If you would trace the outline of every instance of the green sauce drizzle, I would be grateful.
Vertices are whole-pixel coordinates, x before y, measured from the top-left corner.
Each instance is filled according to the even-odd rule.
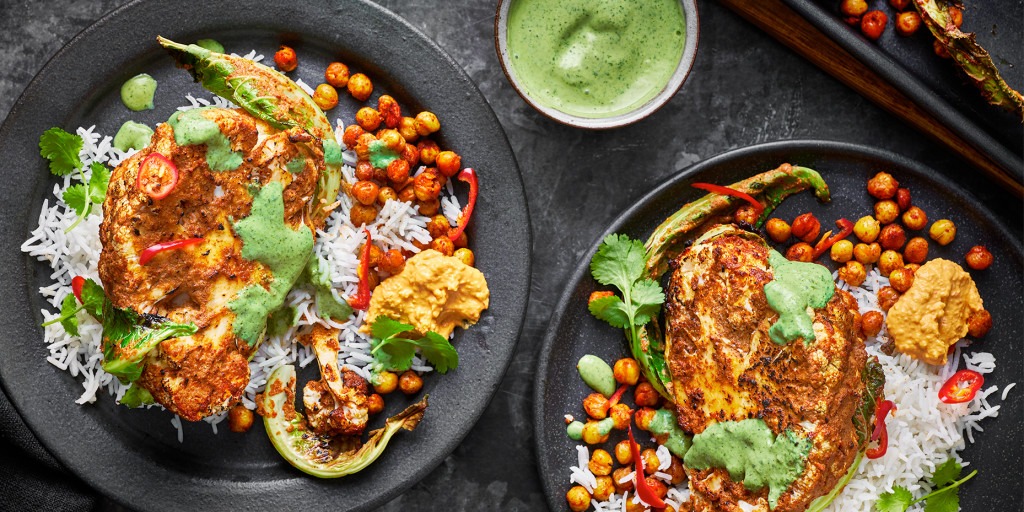
[[[657,436],[668,435],[667,439],[663,444],[670,452],[679,457],[684,457],[691,445],[691,438],[679,427],[676,415],[668,409],[662,408],[657,411],[651,421],[649,427],[650,432]]]
[[[286,164],[286,169],[292,174],[298,174],[302,172],[305,168],[305,164],[306,160],[303,155],[299,154],[289,160]]]
[[[207,145],[206,158],[207,164],[211,170],[217,172],[235,170],[242,164],[243,158],[241,152],[232,151],[230,139],[220,131],[220,127],[217,123],[206,118],[200,113],[214,107],[203,107],[175,113],[169,118],[168,123],[174,130],[175,142],[180,146],[195,144],[203,144]]]
[[[269,267],[273,277],[268,290],[259,284],[254,284],[245,288],[227,305],[235,315],[233,330],[236,336],[252,346],[258,343],[266,327],[268,316],[282,305],[287,294],[301,274],[312,251],[314,241],[312,232],[303,224],[296,231],[289,228],[284,221],[283,187],[280,182],[271,182],[264,186],[254,199],[250,215],[234,223],[233,228],[243,242],[242,257],[248,260],[260,261]]]
[[[835,286],[830,273],[826,267],[813,263],[794,262],[788,260],[775,250],[770,250],[769,262],[774,272],[774,279],[764,286],[767,300],[772,309],[779,314],[779,319],[769,328],[769,336],[775,344],[784,345],[801,337],[806,344],[816,339],[813,329],[813,312],[808,313],[808,308],[816,309],[825,307],[835,292]]]
[[[122,101],[126,107],[134,111],[140,111],[154,108],[154,96],[157,85],[157,81],[147,74],[143,73],[135,76],[126,81],[122,86],[120,92]]]
[[[390,148],[381,140],[375,140],[369,143],[370,153],[369,160],[373,167],[384,169],[393,161],[398,159],[400,155]],[[325,143],[325,163],[331,163],[327,161],[327,143]]]
[[[726,421],[713,424],[692,438],[692,445],[684,457],[684,464],[694,469],[725,468],[734,482],[742,482],[746,489],[756,491],[765,487],[769,487],[769,503],[774,509],[780,496],[803,472],[811,445],[808,440],[794,434],[788,429],[776,437],[762,419],[748,419],[740,421]]]
[[[150,144],[154,131],[146,125],[129,120],[124,123],[113,138],[113,146],[122,151],[127,151],[130,149],[140,150],[146,147]]]
[[[341,146],[332,138],[325,138],[323,142],[324,160],[326,165],[342,165],[343,163]]]

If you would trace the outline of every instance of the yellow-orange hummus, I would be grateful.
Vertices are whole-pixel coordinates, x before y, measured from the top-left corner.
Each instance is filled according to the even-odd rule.
[[[968,318],[974,313],[983,309],[983,302],[972,278],[959,264],[943,259],[935,259],[922,266],[916,271],[913,284],[898,300],[888,312],[886,324],[898,351],[925,362],[938,365],[946,364],[948,348],[968,333]]]
[[[454,257],[445,256],[438,251],[427,249],[408,259],[403,270],[380,283],[373,291],[367,318],[371,321],[381,315],[400,322],[413,325],[419,336],[431,330],[447,338],[456,326],[468,327],[478,321],[482,312],[489,306],[489,291],[483,273]],[[369,332],[369,323],[362,330]]]

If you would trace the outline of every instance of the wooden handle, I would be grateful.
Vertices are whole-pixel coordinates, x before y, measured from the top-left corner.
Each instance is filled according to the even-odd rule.
[[[856,58],[780,0],[718,0],[723,4],[855,91],[945,146],[1019,198],[1024,196],[1024,186],[1016,181],[1012,175],[985,154],[981,152]]]

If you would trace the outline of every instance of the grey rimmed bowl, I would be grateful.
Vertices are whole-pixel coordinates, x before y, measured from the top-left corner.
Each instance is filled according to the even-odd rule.
[[[681,87],[689,74],[695,59],[699,38],[699,14],[695,0],[679,0],[685,17],[686,29],[686,37],[683,52],[675,71],[661,91],[649,101],[626,113],[605,117],[585,117],[569,114],[556,109],[542,105],[529,96],[524,87],[518,80],[510,63],[507,45],[507,22],[510,6],[515,0],[499,0],[495,20],[495,45],[503,71],[510,83],[524,101],[546,117],[566,125],[587,129],[611,129],[631,124],[645,118],[657,110],[670,100]]]

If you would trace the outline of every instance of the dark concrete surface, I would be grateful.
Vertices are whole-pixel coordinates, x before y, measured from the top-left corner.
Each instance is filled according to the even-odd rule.
[[[724,151],[763,142],[790,139],[824,139],[859,143],[900,153],[940,170],[991,206],[1016,233],[1021,233],[1021,202],[999,190],[949,153],[808,63],[714,1],[700,1],[701,36],[695,68],[679,93],[662,109],[639,124],[611,131],[588,132],[559,125],[535,112],[516,95],[501,71],[493,46],[494,1],[454,0],[383,0],[383,4],[426,33],[466,69],[496,112],[518,158],[527,192],[534,233],[532,298],[519,347],[504,381],[482,419],[457,450],[427,478],[381,509],[386,511],[471,510],[545,511],[546,507],[535,468],[531,410],[535,362],[551,311],[576,261],[616,215],[666,177],[694,163]],[[64,2],[0,0],[0,118],[4,117],[31,78],[60,47],[104,13],[125,2],[121,0],[72,0]],[[1011,65],[1023,64],[1024,44],[1018,54],[1001,56]],[[100,510],[124,510],[112,502],[103,502]]]

